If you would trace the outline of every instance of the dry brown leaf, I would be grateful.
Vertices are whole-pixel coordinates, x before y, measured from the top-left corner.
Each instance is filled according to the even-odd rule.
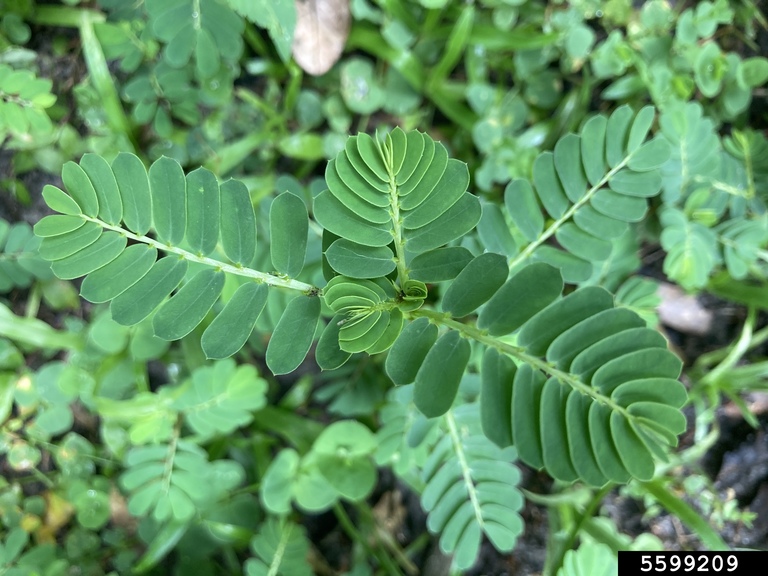
[[[349,31],[350,17],[349,0],[296,0],[297,19],[292,48],[294,58],[300,67],[309,74],[318,76],[327,72],[339,59],[343,51]]]

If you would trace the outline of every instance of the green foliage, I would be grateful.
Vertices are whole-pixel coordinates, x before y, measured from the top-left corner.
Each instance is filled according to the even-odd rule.
[[[4,220],[0,219],[0,292],[5,293],[15,287],[28,287],[34,279],[44,281],[53,278],[49,264],[40,258],[37,249],[40,242],[39,238],[34,235],[30,226],[25,223],[10,224]]]
[[[768,61],[757,52],[765,20],[754,5],[716,0],[675,7],[665,2],[525,2],[521,0],[340,2],[351,14],[312,36],[330,2],[211,0],[41,3],[7,0],[0,21],[0,138],[13,153],[1,157],[8,215],[37,210],[38,191],[54,213],[29,226],[0,221],[0,357],[0,448],[7,473],[0,482],[0,521],[8,573],[186,573],[204,574],[416,573],[416,555],[434,557],[416,522],[403,523],[397,497],[418,495],[435,547],[450,555],[455,573],[473,567],[485,539],[502,554],[511,552],[526,529],[520,516],[524,497],[549,511],[546,575],[614,573],[618,549],[660,549],[662,543],[646,534],[633,541],[600,515],[600,502],[616,483],[654,515],[662,508],[678,516],[711,549],[727,545],[702,516],[714,512],[716,522],[750,520],[732,502],[712,504],[708,487],[679,480],[718,434],[712,423],[722,398],[729,398],[756,425],[740,393],[764,388],[759,309],[766,307],[768,144],[756,106],[768,77]],[[694,293],[703,289],[747,307],[741,335],[733,346],[701,357],[679,382],[682,364],[656,329],[657,281],[662,256],[665,278]],[[306,66],[307,48],[341,54],[322,75]],[[696,426],[693,448],[677,447],[687,423],[681,411],[688,401]],[[325,538],[306,519],[320,512],[339,520]],[[545,471],[556,483],[521,482],[520,465]],[[33,29],[52,38],[25,48]],[[62,176],[43,187],[40,170]],[[326,557],[329,542],[351,545]],[[87,303],[74,315],[77,288]],[[73,94],[55,101],[51,87]]]
[[[56,102],[56,97],[51,92],[51,80],[39,78],[30,70],[16,70],[5,64],[0,63],[0,141],[7,142],[3,145],[14,149],[35,147],[48,140],[53,130],[52,123],[45,111]]]

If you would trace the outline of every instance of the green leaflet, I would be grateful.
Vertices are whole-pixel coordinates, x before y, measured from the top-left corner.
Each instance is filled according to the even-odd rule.
[[[618,386],[626,382],[640,378],[678,378],[682,365],[681,361],[665,348],[649,348],[634,351],[611,360],[600,367],[595,373],[592,379],[592,385],[608,396]]]
[[[534,263],[517,272],[498,289],[478,316],[477,326],[486,330],[493,336],[505,335],[515,331],[536,314],[557,299],[562,292],[563,282],[559,270],[547,264],[541,263]]]
[[[554,151],[554,165],[567,197],[573,203],[577,202],[583,197],[587,190],[588,184],[582,165],[580,138],[573,134],[567,134],[556,143]]]
[[[256,250],[256,224],[253,206],[251,202],[248,190],[244,184],[235,180],[230,180],[220,185],[221,195],[220,201],[221,231],[221,238],[224,251],[229,259],[236,264],[247,266],[253,261]]]
[[[470,356],[470,343],[455,331],[449,331],[440,337],[427,354],[416,375],[414,391],[414,403],[425,416],[429,418],[440,416],[449,410],[455,398],[462,377]]]
[[[123,209],[117,182],[109,164],[100,156],[87,152],[80,160],[80,165],[92,183],[98,199],[99,211],[99,218],[112,225],[117,225],[121,221]]]
[[[47,205],[53,210],[62,214],[77,216],[82,213],[80,207],[74,199],[55,186],[46,184],[43,188],[42,195]]]
[[[300,198],[288,192],[284,192],[274,199],[270,208],[270,251],[272,263],[277,271],[289,277],[297,277],[303,268],[306,252],[308,229],[308,216],[306,206]]]
[[[418,372],[427,354],[437,339],[438,328],[425,318],[419,318],[408,325],[400,334],[389,351],[385,366],[387,373],[392,381],[397,385],[409,384],[415,380]]]
[[[544,465],[542,449],[541,430],[540,422],[541,414],[538,408],[541,399],[545,378],[540,372],[533,370],[528,364],[523,364],[516,372],[513,385],[511,414],[513,442],[518,451],[521,460],[536,468],[540,468]]]
[[[58,215],[51,216],[47,216],[35,224],[34,229],[35,236],[44,237],[49,237],[61,235],[76,230],[87,222],[78,216]]]
[[[463,247],[442,247],[420,254],[410,261],[410,278],[427,283],[439,282],[454,279],[473,258],[471,252]]]
[[[506,280],[509,270],[505,258],[501,255],[490,253],[485,253],[472,260],[459,274],[450,286],[443,297],[442,309],[456,317],[462,317],[471,313],[493,296]]]
[[[203,168],[199,168],[186,176],[187,217],[186,222],[186,239],[192,252],[201,255],[209,255],[215,248],[219,238],[220,204],[220,193],[218,181],[213,173]]]
[[[314,216],[318,223],[326,229],[341,237],[363,245],[375,247],[387,246],[392,240],[392,235],[386,225],[368,222],[350,210],[340,202],[328,191],[324,191],[314,199]]]
[[[516,179],[512,181],[505,187],[504,200],[507,210],[518,228],[529,241],[534,241],[538,239],[544,228],[544,218],[531,185],[527,180]]]
[[[205,331],[201,339],[201,346],[207,358],[225,358],[237,352],[245,343],[249,337],[259,316],[266,305],[268,290],[267,285],[248,282],[239,287],[222,310]]]
[[[592,404],[588,396],[575,392],[570,394],[567,400],[565,419],[567,433],[568,448],[571,456],[572,464],[578,476],[593,486],[603,486],[608,480],[601,470],[591,444],[591,436],[589,426],[589,411]]]
[[[322,333],[318,341],[315,351],[315,357],[318,364],[322,370],[332,370],[340,367],[348,361],[352,354],[341,349],[339,341],[339,335],[341,328],[341,323],[347,315],[343,314],[336,314],[328,323]]]
[[[386,276],[396,268],[395,258],[389,247],[373,247],[357,244],[345,238],[341,238],[333,242],[326,251],[325,255],[332,268],[340,274],[353,278],[374,278]]]
[[[458,201],[438,218],[426,226],[412,230],[407,230],[405,235],[406,243],[406,249],[414,253],[421,253],[437,248],[465,235],[475,227],[481,216],[481,209],[479,199],[466,191]]]
[[[159,308],[153,319],[153,327],[157,336],[166,340],[176,340],[185,336],[199,324],[210,310],[220,295],[224,285],[225,276],[223,272],[209,268],[200,271],[180,288],[177,293]]]
[[[643,327],[623,331],[611,338],[600,341],[590,346],[581,352],[574,358],[570,369],[572,373],[577,374],[584,380],[589,380],[597,370],[609,361],[638,349],[653,348],[666,349],[666,341],[662,335],[654,330]]]
[[[517,336],[519,345],[526,347],[529,353],[540,355],[544,354],[549,346],[561,332],[579,321],[590,317],[613,306],[613,299],[610,293],[600,287],[587,287],[576,291],[561,300],[539,312],[528,321]]]
[[[315,297],[298,296],[290,301],[277,324],[268,345],[266,355],[266,362],[271,371],[276,375],[290,373],[298,367],[307,355],[313,339],[320,313],[320,299]]]
[[[87,275],[81,285],[80,294],[87,300],[94,303],[100,303],[107,302],[115,298],[129,288],[147,274],[157,259],[157,250],[153,247],[136,244],[128,247],[116,258],[110,263]]]
[[[555,378],[549,378],[545,383],[542,391],[540,409],[540,432],[542,444],[542,454],[545,467],[551,475],[564,481],[570,482],[578,479],[578,474],[574,468],[569,449],[566,421],[566,404],[570,395],[579,393],[568,386],[562,384]]]
[[[186,226],[186,179],[180,165],[175,161],[166,157],[162,157],[149,168],[149,179],[152,201],[152,215],[154,226],[158,239],[172,246],[179,245],[184,237]]]
[[[72,198],[78,205],[84,214],[94,217],[98,216],[99,210],[98,199],[94,188],[92,184],[84,170],[74,162],[66,162],[62,169],[62,179],[67,191]]]
[[[542,203],[547,212],[554,218],[559,218],[563,216],[569,207],[570,203],[567,197],[556,172],[553,153],[545,152],[537,157],[534,163],[533,170],[533,181]]]
[[[41,257],[47,260],[59,260],[75,254],[95,242],[102,235],[102,229],[97,224],[87,221],[84,225],[70,232],[59,235],[44,238],[40,244],[39,253]]]
[[[116,179],[122,200],[123,208],[123,218],[126,226],[132,231],[140,235],[146,234],[152,223],[150,190],[147,172],[139,158],[131,154],[121,152],[112,163],[112,170]]]
[[[494,348],[487,348],[482,360],[481,373],[481,419],[483,431],[488,438],[501,448],[512,445],[512,425],[511,418],[512,384],[516,371],[516,367],[509,357],[499,354]]]
[[[76,253],[56,261],[51,266],[55,274],[61,279],[72,279],[82,276],[100,268],[118,257],[125,248],[127,241],[125,237],[113,232],[108,231],[103,234],[94,242],[82,250]]]
[[[128,326],[136,324],[148,316],[178,285],[184,277],[187,270],[188,264],[186,260],[174,257],[166,257],[158,260],[146,275],[114,299],[111,304],[110,309],[114,320],[119,323]]]
[[[582,129],[581,136],[581,147],[582,161],[586,175],[591,185],[596,186],[601,181],[606,172],[606,162],[604,154],[605,146],[605,137],[607,125],[607,120],[605,116],[597,115],[588,120]]]

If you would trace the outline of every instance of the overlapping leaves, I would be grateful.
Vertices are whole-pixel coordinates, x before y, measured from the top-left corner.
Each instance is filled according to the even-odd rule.
[[[508,257],[519,263],[529,259],[548,263],[561,269],[566,282],[578,283],[587,280],[592,274],[593,264],[606,260],[611,252],[612,240],[621,236],[628,228],[628,223],[640,221],[647,212],[647,199],[660,193],[662,181],[659,169],[669,158],[667,141],[657,138],[645,142],[655,116],[653,107],[645,107],[636,114],[629,106],[621,106],[608,117],[597,115],[586,122],[579,135],[569,133],[558,141],[553,151],[540,154],[533,164],[533,182],[521,179],[512,181],[505,189],[505,209],[524,241],[518,244],[510,233],[501,209],[488,204],[478,227],[480,238],[503,249]],[[557,240],[559,248],[545,243],[551,236]],[[554,221],[545,228],[545,214]]]
[[[52,123],[45,110],[54,104],[56,98],[51,92],[51,80],[38,78],[30,70],[15,70],[5,64],[0,64],[0,142],[10,136],[12,147],[21,147],[37,145],[52,132]]]
[[[523,461],[565,481],[581,480],[599,487],[609,481],[624,482],[631,478],[651,478],[654,472],[654,456],[663,458],[666,447],[676,445],[677,437],[686,427],[680,408],[686,401],[685,389],[677,380],[682,363],[666,348],[666,341],[631,310],[614,306],[613,297],[601,287],[584,287],[561,299],[563,281],[559,271],[546,263],[534,263],[520,269],[506,281],[507,269],[503,257],[488,253],[476,258],[465,269],[478,268],[470,274],[460,273],[443,297],[442,309],[456,318],[469,315],[482,305],[475,327],[449,322],[450,330],[441,334],[427,312],[406,326],[390,350],[385,368],[395,384],[415,383],[414,400],[418,409],[431,418],[445,413],[453,402],[470,357],[469,337],[486,345],[482,366],[482,418],[485,434],[500,446],[514,445]],[[496,338],[515,333],[517,346],[509,346]]]
[[[153,324],[156,335],[170,341],[186,336],[207,317],[223,292],[227,273],[245,278],[203,333],[201,346],[210,358],[223,358],[243,347],[267,301],[267,284],[293,284],[271,275],[248,269],[256,254],[256,223],[249,192],[242,183],[232,180],[220,184],[214,174],[203,167],[186,175],[176,161],[164,157],[153,163],[148,172],[136,156],[121,152],[110,165],[102,157],[86,153],[79,165],[71,162],[64,166],[62,176],[68,194],[53,186],[46,186],[42,194],[50,207],[60,214],[43,218],[35,227],[36,235],[41,236],[40,255],[51,262],[54,273],[65,280],[85,276],[81,289],[82,296],[93,303],[111,302],[112,317],[123,326],[136,324],[154,313]],[[318,298],[301,297],[291,303],[275,329],[266,358],[274,373],[291,372],[303,360],[311,343],[320,308]],[[283,196],[275,199],[274,217],[280,231],[271,241],[272,260],[280,273],[299,274],[304,266],[308,212],[300,200]]]
[[[376,278],[394,270],[394,265],[382,275],[380,260],[393,260],[396,266],[405,266],[409,257],[433,250],[468,233],[480,219],[480,207],[477,198],[468,192],[469,174],[465,164],[449,157],[444,145],[419,132],[405,132],[396,127],[382,142],[366,134],[349,138],[343,151],[326,166],[326,182],[329,188],[315,199],[314,216],[325,230],[341,237],[327,249],[326,258],[337,273],[358,278]]]

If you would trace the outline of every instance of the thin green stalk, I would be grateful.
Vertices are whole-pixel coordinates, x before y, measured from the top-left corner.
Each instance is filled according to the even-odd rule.
[[[717,532],[691,506],[671,492],[663,483],[661,478],[646,482],[641,482],[640,485],[660,503],[665,509],[678,518],[698,535],[705,547],[711,551],[726,551],[730,549]]]
[[[451,318],[449,314],[425,309],[421,309],[407,313],[413,318],[426,317],[435,323],[458,331],[466,337],[496,349],[503,354],[513,357],[557,379],[562,383],[570,386],[594,400],[607,406],[613,411],[620,413],[630,420],[634,420],[634,416],[630,415],[625,407],[621,406],[609,397],[602,394],[593,387],[583,382],[571,374],[558,369],[551,364],[540,358],[526,353],[522,348],[505,343],[491,336],[485,331],[468,324],[464,324]]]
[[[701,379],[700,384],[705,386],[715,384],[728,371],[734,367],[746,352],[750,345],[757,316],[757,312],[755,306],[750,306],[739,338],[723,361],[719,364]]]
[[[370,545],[366,538],[360,533],[354,525],[341,504],[337,501],[333,507],[334,513],[343,529],[352,540],[360,544],[364,549],[369,557],[376,558],[387,573],[394,576],[402,576],[402,574],[393,561],[387,554],[379,550],[374,550]]]
[[[79,26],[84,57],[92,82],[99,96],[107,117],[107,123],[114,132],[123,135],[127,144],[131,145],[134,150],[138,149],[134,136],[131,124],[124,112],[114,81],[109,71],[105,56],[94,30],[94,23],[103,20],[103,15],[96,16],[90,11],[82,11]]]
[[[544,573],[552,575],[557,574],[563,563],[564,557],[568,550],[572,549],[583,526],[588,519],[594,516],[601,502],[614,486],[612,483],[608,483],[595,493],[584,510],[579,516],[576,522],[572,523],[565,541],[558,548],[554,556],[548,554],[548,559],[553,558],[548,569],[545,567]]]
[[[177,247],[168,245],[149,237],[133,233],[118,226],[110,225],[97,218],[81,215],[83,219],[95,223],[108,230],[112,230],[132,239],[152,246],[159,250],[176,254],[187,260],[207,265],[221,270],[227,273],[250,278],[258,282],[273,286],[299,291],[307,295],[320,295],[320,290],[312,285],[289,278],[270,274],[243,267],[234,266],[211,258],[197,255]]]

